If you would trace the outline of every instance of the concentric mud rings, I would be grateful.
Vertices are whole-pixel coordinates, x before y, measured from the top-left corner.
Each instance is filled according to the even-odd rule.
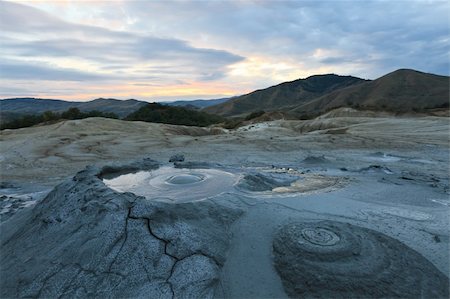
[[[193,169],[166,167],[162,167],[155,170],[149,171],[144,171],[122,175],[112,179],[103,179],[104,183],[111,188],[120,192],[131,192],[137,195],[140,195],[152,200],[177,203],[199,201],[215,196],[224,192],[230,192],[234,190],[234,185],[238,179],[238,175],[225,171],[217,169]]]
[[[172,176],[166,179],[166,182],[170,184],[179,185],[184,185],[198,183],[204,180],[205,178],[206,177],[202,175],[193,173],[195,174],[181,174]]]
[[[281,278],[287,294],[292,297],[337,298],[428,297],[437,298],[449,297],[449,285],[448,278],[417,252],[398,241],[375,231],[344,223],[329,221],[322,221],[313,223],[301,222],[286,225],[278,231],[273,241],[274,259],[275,266]]]
[[[332,246],[339,242],[340,241],[340,237],[332,231],[322,228],[306,228],[301,231],[303,239],[307,242],[317,245],[324,246]]]

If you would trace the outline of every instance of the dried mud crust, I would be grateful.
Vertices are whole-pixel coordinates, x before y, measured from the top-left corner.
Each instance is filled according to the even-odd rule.
[[[271,190],[275,193],[305,193],[326,192],[331,191],[342,188],[348,183],[348,179],[344,177],[328,176],[317,174],[304,174],[300,179],[290,184],[290,186],[284,187],[278,187]]]
[[[285,225],[277,233],[273,242],[274,261],[275,267],[281,278],[286,292],[290,297],[317,298],[387,298],[393,297],[412,298],[422,297],[427,298],[449,298],[449,279],[417,252],[398,241],[375,231],[349,224],[331,221],[321,221],[319,222],[298,222]]]
[[[327,192],[342,188],[348,183],[348,178],[345,177],[329,176],[318,174],[281,173],[269,172],[263,173],[254,173],[244,175],[237,184],[238,189],[245,192],[268,192],[272,195],[283,194],[294,194],[322,192]]]
[[[250,173],[242,176],[240,180],[237,185],[238,189],[243,191],[252,192],[272,191],[273,189],[289,185],[300,177],[292,175],[287,174],[267,173]]]

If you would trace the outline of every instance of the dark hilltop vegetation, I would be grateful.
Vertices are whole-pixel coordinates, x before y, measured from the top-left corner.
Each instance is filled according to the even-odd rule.
[[[122,118],[133,112],[142,106],[147,104],[147,102],[132,99],[126,100],[122,100],[106,98],[100,98],[85,102],[67,101],[50,99],[30,98],[13,98],[9,99],[0,100],[0,109],[2,118],[4,117],[9,118],[8,114],[13,113],[17,115],[36,114],[43,113],[47,111],[58,112],[60,113],[69,109],[70,108],[78,108],[81,112],[96,111],[108,113],[111,112],[116,114],[121,118]]]
[[[206,126],[217,123],[222,122],[225,118],[215,115],[209,114],[205,112],[191,110],[181,107],[174,107],[155,103],[151,103],[140,108],[123,119],[133,121],[143,121],[178,125],[199,126]]]
[[[61,113],[51,111],[47,111],[40,114],[30,114],[20,116],[10,121],[4,122],[0,122],[0,129],[15,129],[33,126],[38,124],[45,123],[53,123],[62,120],[69,120],[82,119],[92,117],[100,117],[118,119],[117,113],[109,112],[103,112],[94,110],[86,112],[82,112],[77,108],[69,108],[69,109]]]
[[[176,107],[164,105],[156,103],[148,103],[122,119],[132,121],[142,121],[177,125],[198,126],[206,126],[217,123],[223,122],[225,118],[216,115],[212,115],[205,112],[197,111],[182,107]],[[118,113],[110,112],[104,112],[95,110],[91,111],[83,112],[75,106],[65,111],[61,112],[46,111],[39,114],[31,114],[19,115],[11,120],[7,121],[3,119],[0,123],[0,129],[15,129],[33,126],[39,124],[52,123],[63,120],[69,120],[82,119],[92,117],[101,117],[119,119]]]

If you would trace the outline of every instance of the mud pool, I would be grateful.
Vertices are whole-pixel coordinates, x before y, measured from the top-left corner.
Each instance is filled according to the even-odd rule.
[[[152,200],[171,202],[187,202],[204,200],[224,192],[228,192],[233,189],[234,184],[238,181],[238,176],[229,172],[215,169],[188,169],[165,166],[152,171],[141,171],[136,173],[124,174],[112,179],[104,179],[106,185],[115,190],[121,192],[131,192],[137,195],[143,196]]]

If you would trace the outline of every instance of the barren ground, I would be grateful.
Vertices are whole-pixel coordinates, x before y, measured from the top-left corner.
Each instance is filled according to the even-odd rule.
[[[128,161],[146,157],[166,163],[173,154],[183,153],[188,161],[197,161],[221,164],[236,169],[276,170],[287,172],[301,172],[313,188],[292,185],[299,193],[295,196],[263,196],[250,199],[238,198],[235,203],[247,211],[231,228],[232,236],[228,257],[221,272],[221,297],[285,297],[286,292],[273,264],[272,242],[279,227],[287,223],[314,219],[340,221],[371,229],[398,240],[419,253],[449,278],[449,118],[445,117],[392,117],[385,115],[377,117],[362,116],[342,117],[338,114],[309,121],[290,121],[280,120],[252,125],[229,131],[217,128],[207,129],[97,118],[61,122],[56,124],[1,132],[1,166],[2,222],[7,221],[16,209],[29,209],[56,185],[83,169],[86,165]],[[340,182],[327,185],[333,178]],[[327,179],[314,180],[317,176]]]

